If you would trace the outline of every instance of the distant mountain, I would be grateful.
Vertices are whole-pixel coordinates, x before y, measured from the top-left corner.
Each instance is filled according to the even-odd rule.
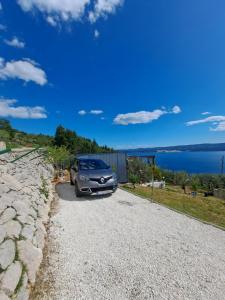
[[[202,151],[225,151],[225,143],[216,143],[214,144],[208,143],[204,144],[183,145],[174,146],[162,147],[144,148],[128,149],[121,150],[119,151],[132,152],[166,152],[185,151],[197,152]]]

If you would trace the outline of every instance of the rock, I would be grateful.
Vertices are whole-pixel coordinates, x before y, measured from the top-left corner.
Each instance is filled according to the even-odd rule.
[[[35,227],[31,225],[25,225],[22,230],[21,234],[24,238],[29,240],[32,241],[35,229]]]
[[[23,193],[28,195],[32,195],[32,189],[30,187],[30,183],[29,186],[24,187],[23,189]]]
[[[10,191],[9,187],[5,184],[1,183],[3,184],[0,184],[0,194],[4,194],[9,192]]]
[[[18,217],[17,215],[17,219],[20,220],[18,221],[24,224],[33,225],[34,225],[34,221],[35,222],[33,218],[31,216],[27,215],[19,215]]]
[[[5,222],[3,226],[6,232],[6,235],[10,238],[19,238],[20,233],[22,228],[19,222],[17,221],[11,220],[6,223]]]
[[[29,214],[31,216],[36,219],[37,217],[37,212],[33,209],[35,208],[30,207]]]
[[[31,285],[34,284],[36,275],[42,260],[42,251],[45,242],[46,230],[44,224],[48,222],[48,215],[50,208],[50,204],[53,194],[50,187],[49,194],[49,200],[40,194],[40,188],[42,184],[41,173],[46,179],[46,184],[51,185],[50,177],[51,177],[52,168],[43,162],[42,158],[30,161],[31,158],[36,156],[36,153],[23,158],[15,163],[9,163],[12,159],[22,154],[9,153],[4,155],[3,160],[1,155],[0,168],[0,291],[0,300],[7,300],[11,299],[18,300],[28,300]]]
[[[38,215],[42,220],[45,225],[48,221],[49,217],[48,218],[49,209],[47,205],[43,206],[39,206],[38,209]]]
[[[37,229],[41,229],[45,234],[47,233],[44,225],[40,218],[39,217],[36,221],[36,227]]]
[[[41,249],[34,247],[31,241],[27,240],[17,241],[17,246],[19,254],[19,257],[23,264],[26,266],[28,274],[28,278],[31,284],[33,284],[35,283],[36,273],[38,270],[42,260],[42,253]]]
[[[6,230],[5,229],[3,226],[0,226],[0,245],[2,243],[5,238],[6,234]]]
[[[16,296],[15,299],[18,300],[28,300],[29,298],[29,289],[27,288],[28,284],[28,278],[27,273],[24,273],[23,276],[22,280],[22,284],[18,291]]]
[[[19,191],[22,187],[19,181],[16,180],[15,177],[12,176],[8,174],[3,174],[2,176],[2,180],[7,183],[7,187],[8,186],[10,190],[17,191]]]
[[[14,200],[12,196],[11,197],[11,193],[7,194],[0,194],[0,213],[12,205],[13,200]]]
[[[26,288],[24,287],[20,289],[16,297],[16,300],[28,300],[29,298],[29,290]]]
[[[10,265],[7,270],[6,270],[1,282],[1,289],[9,296],[11,296],[14,292],[20,280],[22,273],[22,267],[20,262],[16,261],[16,262]]]
[[[38,248],[42,249],[44,248],[45,240],[45,231],[44,233],[41,229],[37,229],[34,236],[34,241],[35,241]]]
[[[17,200],[13,202],[13,206],[17,212],[18,215],[29,215],[29,209],[30,211],[29,203],[26,201],[21,200]]]
[[[2,291],[0,291],[0,300],[10,300],[10,298]]]
[[[1,214],[0,219],[0,225],[1,225],[9,221],[10,220],[12,220],[16,215],[16,211],[12,208],[8,208]]]
[[[15,245],[14,241],[10,240],[7,240],[0,245],[0,267],[4,270],[12,263],[15,257],[15,253],[16,249],[15,250]]]

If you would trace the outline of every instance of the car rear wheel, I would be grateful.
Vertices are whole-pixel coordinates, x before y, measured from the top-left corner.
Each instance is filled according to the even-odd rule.
[[[77,183],[75,183],[75,194],[77,198],[78,196],[78,198],[82,196],[81,192],[79,191]]]

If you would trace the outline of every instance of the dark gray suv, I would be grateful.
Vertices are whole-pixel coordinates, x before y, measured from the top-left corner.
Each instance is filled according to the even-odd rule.
[[[117,188],[118,184],[116,174],[112,170],[106,163],[101,160],[97,159],[80,159],[75,160],[71,167],[70,172],[70,180],[72,185],[75,185],[75,192],[77,197],[81,197],[83,195],[97,195],[115,192]]]

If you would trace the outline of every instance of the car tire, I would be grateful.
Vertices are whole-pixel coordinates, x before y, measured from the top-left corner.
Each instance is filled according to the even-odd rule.
[[[77,183],[75,183],[75,194],[77,198],[81,197],[82,195],[79,190],[78,187]]]

